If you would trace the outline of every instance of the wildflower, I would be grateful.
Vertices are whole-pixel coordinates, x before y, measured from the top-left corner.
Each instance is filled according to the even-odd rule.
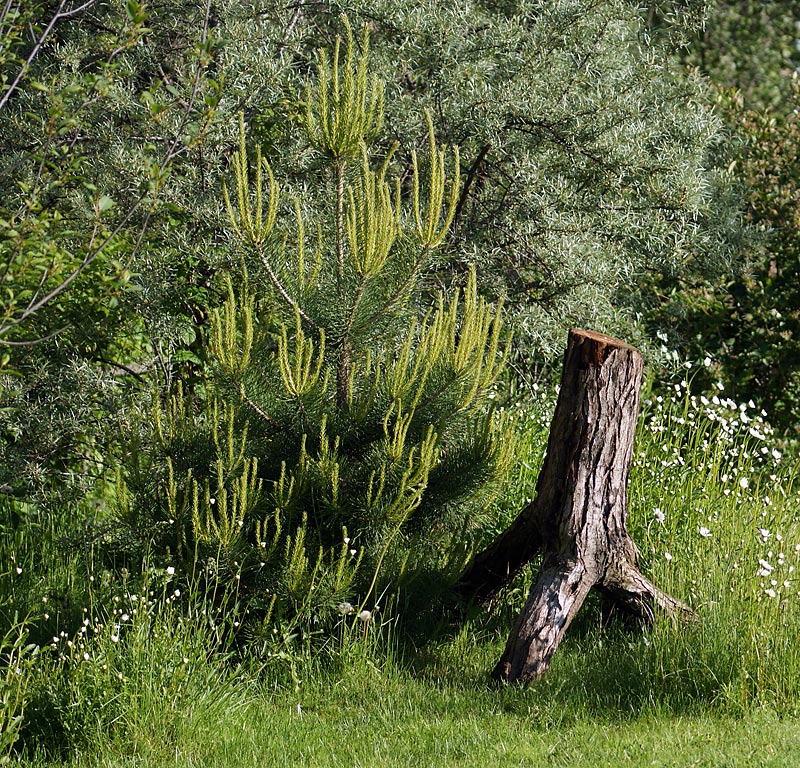
[[[770,588],[765,590],[765,592],[769,597],[774,598],[776,597],[776,593],[774,589]]]
[[[364,610],[359,613],[358,618],[360,621],[366,623],[371,619],[372,615],[369,610]]]
[[[672,554],[668,552],[665,552],[664,555],[665,558],[668,562],[672,560],[673,558]]]
[[[171,576],[175,574],[175,569],[173,566],[169,566],[166,570],[167,574]]]
[[[772,453],[772,455],[775,460],[779,460],[782,456],[781,452],[777,449],[773,449],[771,453]]]
[[[770,538],[772,534],[770,533],[768,529],[764,528],[759,528],[759,532],[762,537],[766,540]]]
[[[110,636],[112,637],[110,638],[113,643],[117,643],[119,640],[119,636],[116,634]]]
[[[16,573],[19,575],[21,575],[23,571],[23,570],[20,566],[16,567]]]
[[[181,593],[180,589],[176,589],[174,592],[174,597],[180,597]]]
[[[699,529],[699,534],[703,537],[709,537],[711,536],[711,532],[707,527],[703,526],[702,525]]]
[[[659,523],[663,523],[665,519],[665,514],[660,508],[656,507],[653,511],[654,516]]]
[[[347,602],[342,602],[338,604],[338,609],[341,614],[346,615],[352,613],[354,609],[351,603]]]

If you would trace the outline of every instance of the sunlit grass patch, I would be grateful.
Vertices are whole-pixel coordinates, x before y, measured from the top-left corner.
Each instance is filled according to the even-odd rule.
[[[795,640],[800,623],[800,583],[796,577],[800,561],[800,493],[796,483],[797,460],[783,455],[761,413],[753,411],[752,403],[738,404],[715,395],[709,398],[689,396],[679,383],[671,397],[659,397],[646,404],[630,488],[631,527],[649,574],[668,592],[688,602],[697,611],[697,622],[683,627],[661,621],[650,636],[650,673],[662,679],[665,689],[679,686],[727,707],[743,707],[754,701],[794,711],[800,691],[800,655]]]

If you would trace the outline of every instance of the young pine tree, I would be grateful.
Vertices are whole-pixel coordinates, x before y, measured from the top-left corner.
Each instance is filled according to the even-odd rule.
[[[224,276],[228,299],[213,314],[208,342],[217,375],[202,426],[177,399],[159,419],[159,442],[169,461],[158,495],[169,502],[159,513],[179,529],[170,546],[200,564],[212,562],[216,572],[240,575],[239,588],[269,599],[274,609],[293,614],[350,599],[364,603],[380,590],[409,583],[410,576],[435,573],[446,584],[448,567],[458,569],[468,554],[469,534],[513,460],[514,442],[510,423],[492,408],[490,394],[504,364],[501,313],[477,296],[474,272],[461,293],[425,299],[419,280],[447,235],[459,194],[458,155],[437,145],[430,116],[427,158],[409,156],[406,189],[399,179],[390,181],[395,151],[375,163],[368,146],[381,129],[383,103],[382,83],[368,75],[366,32],[358,58],[349,28],[344,52],[338,40],[331,57],[320,51],[316,78],[308,87],[304,126],[310,146],[324,163],[330,202],[327,220],[306,220],[302,198],[283,205],[279,186],[258,144],[249,157],[244,120],[240,119],[240,143],[232,163],[234,184],[223,189],[232,246],[241,256],[242,272]],[[281,213],[287,207],[295,212],[284,229]]]

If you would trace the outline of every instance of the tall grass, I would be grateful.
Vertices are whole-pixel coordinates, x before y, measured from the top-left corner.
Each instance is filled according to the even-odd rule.
[[[180,751],[201,763],[221,727],[254,719],[254,707],[313,705],[324,711],[326,689],[335,701],[340,686],[372,696],[382,687],[395,704],[433,685],[440,699],[454,705],[531,711],[554,723],[588,713],[601,719],[649,712],[653,717],[709,712],[739,716],[765,705],[781,714],[795,714],[800,708],[800,648],[795,641],[800,621],[800,491],[796,478],[798,461],[776,443],[761,413],[719,397],[694,398],[683,383],[644,403],[629,493],[631,533],[640,547],[643,570],[666,591],[691,604],[698,620],[682,625],[662,617],[645,633],[601,624],[599,610],[590,600],[556,656],[550,674],[530,692],[491,690],[487,681],[533,573],[511,586],[490,615],[478,612],[456,626],[430,621],[408,641],[403,600],[376,594],[368,607],[342,605],[336,622],[285,624],[273,618],[267,627],[235,609],[236,599],[216,600],[208,586],[180,580],[169,568],[150,568],[135,580],[87,549],[81,557],[63,543],[65,535],[75,536],[94,507],[55,514],[7,506],[2,509],[0,553],[7,567],[0,574],[2,733],[0,760],[10,754],[14,741],[28,765],[106,751],[138,757],[145,764],[166,764]],[[519,474],[503,491],[484,537],[502,529],[532,494],[545,443],[552,397],[546,395],[519,419],[522,439]]]
[[[798,458],[785,458],[767,424],[751,403],[738,404],[718,396],[698,398],[688,395],[680,383],[669,397],[648,401],[630,489],[632,530],[650,575],[669,592],[685,599],[697,612],[699,621],[687,627],[660,622],[648,640],[652,643],[646,673],[660,680],[666,690],[677,688],[733,709],[754,702],[794,711],[800,700],[800,648],[795,641],[800,623],[800,511],[800,490],[797,483]]]

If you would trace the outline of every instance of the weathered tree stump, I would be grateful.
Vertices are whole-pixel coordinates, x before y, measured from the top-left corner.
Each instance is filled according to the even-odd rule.
[[[545,461],[538,479],[535,498],[500,537],[474,559],[460,580],[460,593],[487,602],[540,551],[544,560],[527,602],[509,638],[504,653],[493,672],[494,679],[527,683],[545,674],[567,628],[592,588],[600,589],[617,610],[645,624],[654,621],[654,605],[673,615],[691,615],[689,608],[656,588],[638,569],[638,551],[626,528],[628,479],[637,419],[643,364],[639,351],[620,341],[594,332],[572,329],[569,334],[559,395],[550,431]]]

